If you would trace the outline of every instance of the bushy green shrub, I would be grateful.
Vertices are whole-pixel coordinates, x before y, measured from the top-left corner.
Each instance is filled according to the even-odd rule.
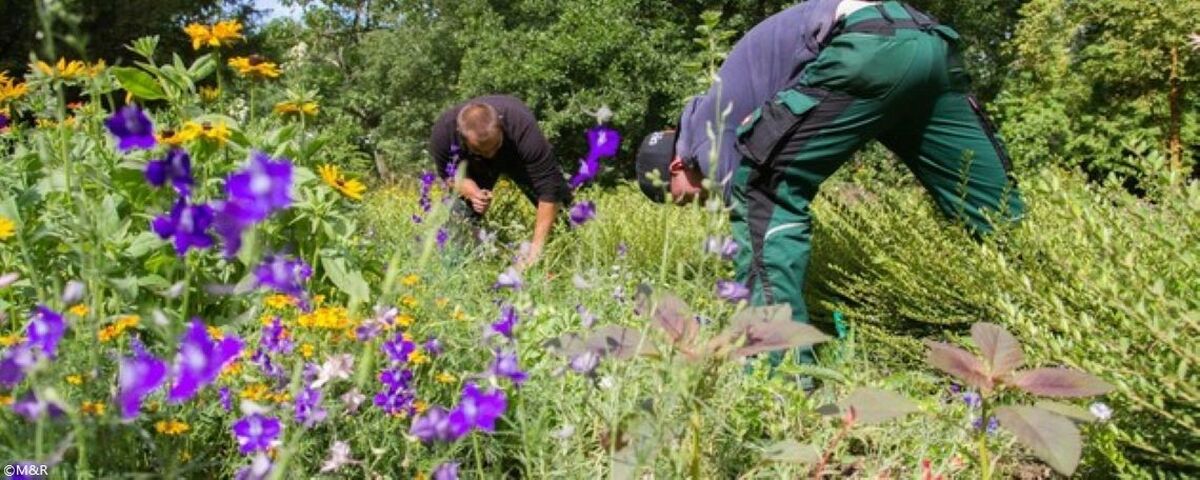
[[[874,190],[869,186],[838,185],[816,205],[818,223],[813,274],[810,279],[813,300],[845,312],[878,349],[872,354],[881,361],[899,363],[916,360],[918,337],[946,330],[959,332],[976,319],[1006,323],[1027,343],[1034,358],[1058,360],[1097,374],[1117,386],[1115,433],[1126,448],[1110,459],[1119,466],[1130,460],[1175,472],[1200,466],[1197,429],[1197,333],[1200,310],[1200,232],[1200,183],[1163,189],[1158,198],[1142,199],[1125,193],[1118,184],[1090,185],[1081,175],[1051,168],[1028,177],[1021,185],[1030,208],[1027,217],[1014,228],[979,246],[961,229],[948,225],[917,188]]]

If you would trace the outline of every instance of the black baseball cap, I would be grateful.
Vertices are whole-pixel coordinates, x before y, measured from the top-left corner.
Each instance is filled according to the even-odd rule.
[[[646,175],[657,170],[659,179],[663,182],[669,181],[670,177],[669,167],[674,157],[675,151],[676,132],[672,130],[653,132],[644,138],[636,154],[635,168],[639,187],[646,196],[653,201],[660,203],[665,202],[666,195],[663,186],[656,186]]]

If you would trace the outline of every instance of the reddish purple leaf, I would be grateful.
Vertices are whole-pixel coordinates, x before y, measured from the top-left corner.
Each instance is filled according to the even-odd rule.
[[[1018,340],[1005,329],[995,324],[981,322],[973,325],[971,329],[971,335],[974,341],[981,351],[984,360],[990,369],[991,377],[999,378],[1013,371],[1023,365],[1024,361],[1023,351]]]
[[[1114,389],[1111,385],[1090,374],[1077,370],[1065,368],[1040,368],[1018,372],[1011,382],[1012,385],[1032,394],[1053,397],[1086,397],[1105,394]]]
[[[639,331],[626,327],[614,325],[607,325],[596,330],[586,341],[587,348],[605,356],[611,356],[618,359],[627,359],[639,355],[652,355],[658,353],[654,347]]]
[[[587,345],[584,339],[578,333],[567,333],[558,337],[548,340],[543,343],[543,347],[555,354],[566,358],[570,358],[581,354],[587,350]]]
[[[772,306],[748,308],[740,312],[732,319],[729,327],[710,343],[710,349],[728,345],[741,345],[731,353],[736,357],[749,356],[765,352],[782,350],[811,345],[832,339],[813,326],[792,321],[790,306],[783,304]]]
[[[652,319],[654,324],[666,332],[672,343],[678,346],[688,345],[694,341],[699,331],[699,324],[693,317],[684,301],[672,294],[666,292],[657,302],[653,310]]]
[[[1082,449],[1082,441],[1078,430],[1070,420],[1054,413],[1039,408],[1024,406],[1008,406],[997,409],[996,416],[1003,427],[1012,433],[1023,444],[1030,448],[1036,456],[1044,461],[1056,471],[1068,477],[1073,474],[1079,462]]]
[[[979,359],[963,349],[944,343],[926,340],[925,344],[930,348],[927,357],[927,362],[932,366],[959,379],[968,384],[986,392],[991,392],[995,382],[987,374],[984,365]]]
[[[855,390],[839,403],[842,409],[854,409],[856,421],[863,424],[876,424],[912,413],[918,410],[917,406],[909,399],[899,394],[884,390],[863,387]]]

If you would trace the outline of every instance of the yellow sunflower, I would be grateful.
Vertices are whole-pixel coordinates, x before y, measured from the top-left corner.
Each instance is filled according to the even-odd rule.
[[[237,71],[239,75],[249,78],[256,79],[277,78],[281,74],[277,64],[269,61],[262,57],[257,55],[252,55],[248,57],[236,57],[232,58],[228,61],[228,65]]]
[[[356,179],[347,179],[341,174],[336,166],[326,164],[319,167],[319,173],[324,182],[345,196],[356,201],[362,199],[362,195],[366,190],[366,186]]]
[[[198,50],[204,46],[218,48],[229,45],[244,38],[241,32],[243,27],[239,22],[232,20],[218,22],[211,26],[195,23],[187,25],[184,29],[185,33],[190,37],[194,50]]]
[[[215,142],[222,145],[228,141],[232,132],[224,122],[219,122],[215,123],[207,122],[199,123],[190,121],[185,123],[183,127],[178,134],[187,141],[197,138]]]
[[[185,143],[195,139],[199,132],[199,129],[192,129],[170,130],[168,129],[159,131],[155,136],[159,143],[171,146],[178,147]]]
[[[24,96],[29,89],[25,83],[17,83],[16,80],[8,76],[6,72],[0,72],[0,104],[6,103]]]
[[[277,115],[283,116],[296,115],[302,115],[308,117],[315,117],[319,111],[319,105],[314,102],[305,102],[286,101],[275,104],[274,111]]]
[[[0,215],[0,241],[6,241],[15,235],[16,227],[14,222],[10,219]]]
[[[90,73],[88,66],[85,63],[78,60],[67,61],[62,57],[53,66],[43,61],[37,61],[33,67],[45,76],[66,80],[70,80],[80,76]]]

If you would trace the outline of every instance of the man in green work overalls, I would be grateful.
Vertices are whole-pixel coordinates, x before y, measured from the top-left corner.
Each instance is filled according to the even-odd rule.
[[[731,224],[739,249],[736,259],[737,279],[750,289],[752,305],[790,303],[795,321],[809,322],[801,288],[810,256],[811,224],[810,205],[822,182],[873,138],[894,152],[913,172],[944,214],[960,219],[978,236],[994,230],[988,218],[1012,221],[1025,211],[1007,154],[976,99],[969,92],[970,81],[959,53],[959,34],[900,1],[868,2],[849,0],[812,0],[783,11],[757,25],[736,44],[707,94],[691,99],[684,109],[677,132],[657,132],[647,137],[638,153],[637,170],[643,193],[661,202],[664,190],[646,178],[651,171],[667,181],[672,200],[683,204],[706,195],[701,183],[705,177],[713,179],[732,206]]]

